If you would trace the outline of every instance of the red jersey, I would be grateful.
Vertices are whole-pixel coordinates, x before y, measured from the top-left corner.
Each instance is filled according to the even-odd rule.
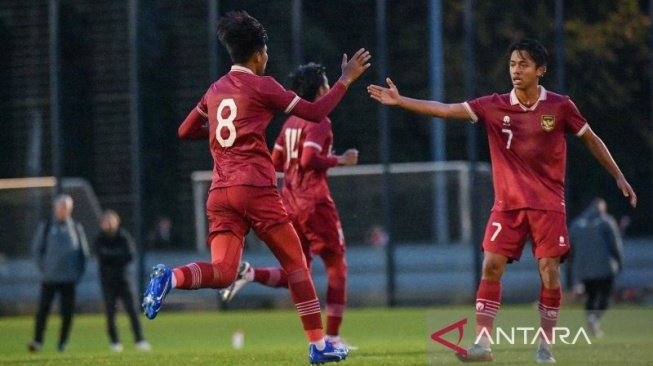
[[[197,111],[209,120],[209,132],[210,150],[214,160],[213,176],[211,188],[241,185],[260,186],[277,186],[276,175],[265,139],[265,131],[276,111],[282,111],[320,120],[330,112],[344,95],[346,88],[343,83],[336,83],[332,91],[322,99],[320,104],[310,104],[300,98],[292,91],[287,90],[272,77],[255,75],[252,71],[244,67],[233,65],[230,72],[211,85],[196,107]]]
[[[285,122],[273,148],[281,152],[284,176],[282,191],[282,196],[285,206],[290,212],[297,213],[321,203],[334,204],[327,181],[327,169],[337,165],[337,158],[331,156],[333,140],[332,125],[330,119],[326,118],[317,124],[292,116]],[[307,164],[306,159],[301,163],[303,158],[307,153],[307,149],[313,149],[314,156],[313,160]]]
[[[473,122],[483,122],[488,135],[493,174],[495,200],[493,210],[505,211],[516,209],[527,208],[565,212],[565,192],[566,148],[565,133],[570,133],[580,136],[587,130],[588,124],[569,97],[549,92],[540,85],[540,97],[532,107],[526,107],[520,103],[513,89],[509,94],[495,94],[482,97],[463,103],[470,115]]]

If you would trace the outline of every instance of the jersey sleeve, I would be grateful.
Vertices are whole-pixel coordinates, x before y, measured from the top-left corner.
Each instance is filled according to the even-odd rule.
[[[292,91],[286,89],[272,77],[263,77],[260,90],[262,99],[269,107],[304,119],[309,121],[318,123],[328,116],[328,115],[337,105],[344,96],[347,89],[344,84],[337,81],[327,94],[314,102],[309,102],[299,97]]]
[[[301,118],[314,122],[321,122],[338,104],[342,99],[347,90],[344,84],[340,82],[336,82],[329,92],[316,101],[312,103],[302,99],[299,100],[296,105],[290,113]]]
[[[286,89],[272,77],[266,76],[261,78],[261,83],[259,87],[259,92],[261,99],[268,107],[278,111],[284,111],[284,113],[288,113],[291,111],[301,98],[294,92]]]
[[[571,99],[567,98],[565,105],[564,103],[565,113],[565,131],[573,134],[577,136],[582,136],[589,127],[589,125],[587,121],[582,115],[576,106]]]
[[[208,91],[207,91],[198,103],[196,107],[197,112],[203,116],[203,117],[208,118],[208,108],[207,99]]]
[[[324,118],[320,124],[310,125],[305,128],[305,132],[304,147],[309,146],[316,148],[320,152],[322,152],[322,148],[327,140],[331,134],[331,122],[328,118]],[[328,151],[323,153],[328,156],[329,152]]]
[[[178,134],[179,138],[186,139],[208,139],[210,135],[206,115],[202,115],[199,109],[195,107],[189,114],[179,127],[178,130]]]
[[[330,151],[323,151],[323,149],[331,135],[331,122],[327,117],[323,121],[316,125],[310,125],[305,128],[305,132],[306,134],[304,140],[301,160],[301,164],[303,168],[312,170],[323,171],[333,167],[337,166],[338,161],[335,156],[330,156]]]
[[[466,109],[470,116],[473,123],[482,122],[485,120],[486,112],[486,108],[489,103],[491,103],[493,96],[486,96],[470,100],[463,103],[463,107]]]

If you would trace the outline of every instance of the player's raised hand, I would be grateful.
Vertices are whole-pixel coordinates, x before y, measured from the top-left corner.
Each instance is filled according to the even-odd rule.
[[[369,85],[367,89],[369,94],[371,98],[385,105],[397,105],[400,100],[400,96],[399,92],[397,88],[390,78],[386,78],[386,81],[389,87],[385,87],[374,85]]]
[[[637,202],[637,196],[632,188],[625,178],[621,178],[623,179],[617,179],[617,183],[618,187],[622,192],[622,193],[625,197],[629,197],[631,206],[636,208]]]
[[[348,87],[352,83],[368,68],[372,65],[369,62],[371,56],[369,52],[363,48],[361,48],[354,54],[349,61],[347,54],[343,54],[342,62],[341,64],[342,74],[339,80],[343,83]]]

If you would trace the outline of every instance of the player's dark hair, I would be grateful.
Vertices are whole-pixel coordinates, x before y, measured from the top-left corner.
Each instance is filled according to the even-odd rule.
[[[517,51],[521,54],[522,51],[526,51],[534,61],[536,65],[536,67],[547,66],[548,58],[548,51],[539,41],[531,39],[524,38],[512,44],[509,49],[509,56],[513,51]]]
[[[299,66],[297,70],[290,75],[291,83],[291,89],[296,92],[298,96],[308,101],[314,101],[320,87],[324,85],[325,71],[325,67],[320,64],[311,62],[307,64]]]
[[[219,19],[217,32],[219,40],[227,49],[233,63],[240,64],[247,62],[253,54],[264,49],[267,41],[267,34],[263,26],[253,17],[244,11],[231,11],[226,14],[226,16]]]

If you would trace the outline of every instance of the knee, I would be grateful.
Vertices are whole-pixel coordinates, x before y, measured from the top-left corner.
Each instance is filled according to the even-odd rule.
[[[329,265],[326,269],[327,275],[330,281],[345,281],[347,276],[347,267],[346,263],[342,262],[339,263],[334,265]]]
[[[559,287],[559,266],[555,263],[545,263],[539,266],[540,274],[543,286],[550,289]]]
[[[482,275],[483,279],[493,281],[498,281],[501,279],[504,269],[504,265],[495,261],[484,261],[482,271]]]

